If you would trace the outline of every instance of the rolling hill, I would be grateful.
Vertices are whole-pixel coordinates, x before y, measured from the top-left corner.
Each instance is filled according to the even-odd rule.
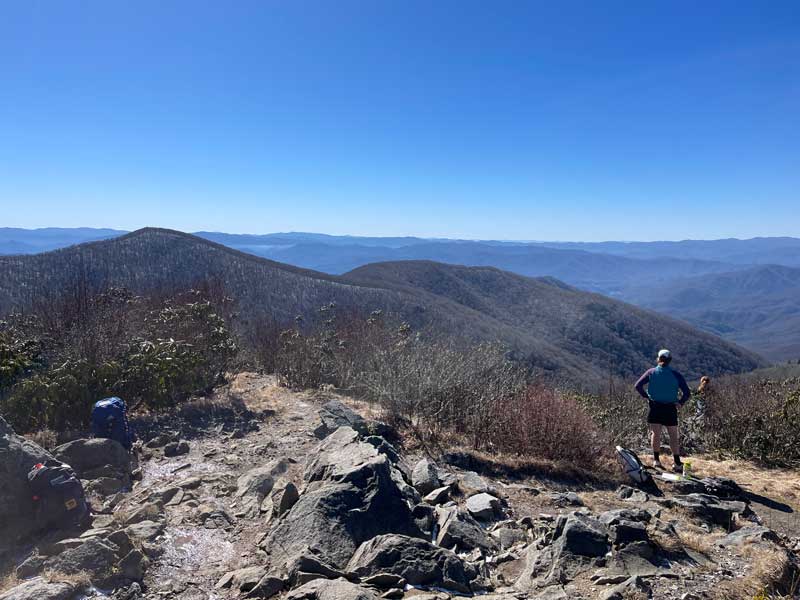
[[[625,297],[638,304],[663,312],[678,316],[701,328],[753,349],[773,360],[800,359],[800,268],[766,265],[739,271],[677,280],[666,284],[633,288],[625,291]]]
[[[709,334],[698,331],[687,324],[601,296],[577,290],[551,278],[530,278],[487,267],[463,267],[420,261],[367,265],[340,278],[271,261],[184,233],[148,228],[110,240],[92,242],[37,255],[0,257],[0,314],[45,299],[79,284],[95,290],[110,285],[124,286],[138,293],[178,291],[208,280],[219,282],[237,300],[243,326],[265,315],[286,323],[299,314],[311,314],[328,302],[367,311],[379,308],[435,335],[501,342],[541,369],[587,383],[595,383],[613,374],[631,378],[649,365],[657,348],[671,346],[688,376],[746,371],[764,364],[759,357]]]
[[[749,279],[752,268],[767,263],[800,267],[800,240],[795,238],[769,238],[706,240],[687,240],[675,242],[525,242],[473,241],[408,237],[374,237],[342,236],[297,232],[258,235],[199,232],[197,236],[244,253],[332,275],[340,275],[368,264],[406,260],[428,260],[455,265],[498,268],[529,277],[554,277],[582,290],[596,292],[682,319],[775,360],[793,358],[798,355],[794,321],[796,310],[791,298],[772,297],[761,288],[741,288],[721,283],[712,298],[694,297],[692,306],[684,305],[682,288],[686,286],[696,290],[706,281],[733,282],[741,271],[743,280]],[[33,230],[0,228],[0,254],[32,254],[96,239],[108,239],[125,234],[117,230],[84,228],[70,229],[53,228]]]

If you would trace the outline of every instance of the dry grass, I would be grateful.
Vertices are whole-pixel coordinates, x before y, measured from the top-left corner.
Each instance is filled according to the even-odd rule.
[[[725,535],[719,532],[713,533],[709,533],[702,529],[693,527],[692,530],[683,528],[677,531],[677,537],[683,547],[700,553],[707,556],[713,554],[716,542]]]
[[[88,574],[84,572],[73,574],[67,574],[54,570],[48,570],[43,573],[43,578],[50,583],[63,583],[71,585],[76,589],[89,589],[92,585],[91,580]],[[13,572],[0,579],[0,594],[5,593],[23,582]]]
[[[12,570],[12,572],[0,578],[0,594],[1,594],[11,589],[20,583],[20,581],[15,574]]]
[[[324,394],[314,390],[294,391],[278,385],[277,377],[250,372],[242,372],[230,377],[230,383],[224,388],[217,390],[214,397],[218,398],[220,402],[241,402],[246,409],[253,412],[270,411],[280,414],[292,411],[291,407],[299,401],[314,401],[321,395],[330,400],[331,394]]]
[[[48,428],[47,429],[24,435],[25,438],[50,451],[58,445],[58,438],[56,433]]]
[[[711,476],[730,477],[736,480],[744,488],[754,493],[766,495],[771,498],[779,499],[793,506],[796,510],[800,509],[800,471],[796,469],[782,468],[765,468],[751,462],[739,460],[718,460],[708,456],[700,455],[691,457],[695,472],[702,476]]]
[[[82,572],[71,574],[67,574],[54,570],[48,570],[44,572],[43,576],[49,583],[64,583],[73,586],[77,589],[89,589],[92,585],[91,578],[86,572]]]
[[[797,576],[789,554],[785,549],[761,544],[753,543],[742,546],[742,557],[749,559],[749,567],[745,575],[734,580],[724,582],[715,588],[713,596],[714,600],[768,600],[782,598],[792,598],[797,590]]]

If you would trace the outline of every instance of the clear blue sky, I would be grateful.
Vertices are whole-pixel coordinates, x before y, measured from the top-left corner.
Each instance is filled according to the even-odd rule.
[[[3,3],[0,31],[0,226],[106,226],[130,229],[146,225],[250,233],[295,230],[358,234],[552,240],[667,239],[800,234],[800,1],[641,1],[345,1],[84,1],[28,0]]]

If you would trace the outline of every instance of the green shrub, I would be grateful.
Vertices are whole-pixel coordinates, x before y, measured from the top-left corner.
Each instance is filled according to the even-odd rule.
[[[235,342],[223,319],[216,311],[214,306],[207,300],[198,300],[187,303],[168,303],[161,309],[149,313],[145,320],[146,336],[134,338],[122,360],[122,374],[117,386],[125,396],[151,409],[162,409],[173,405],[196,393],[206,393],[223,380],[226,370],[237,351]]]
[[[27,334],[19,324],[15,324],[0,320],[0,399],[20,379],[28,375],[41,366],[43,361],[42,352],[42,345],[40,340]],[[22,326],[27,322],[21,321]]]
[[[237,350],[232,334],[212,303],[194,291],[163,302],[147,301],[119,291],[112,291],[87,300],[80,308],[68,303],[62,311],[25,320],[13,325],[5,322],[0,334],[0,358],[3,377],[0,387],[0,411],[19,432],[27,432],[48,428],[58,431],[87,426],[91,405],[100,398],[116,394],[132,405],[158,410],[170,407],[193,394],[204,393],[220,383]]]

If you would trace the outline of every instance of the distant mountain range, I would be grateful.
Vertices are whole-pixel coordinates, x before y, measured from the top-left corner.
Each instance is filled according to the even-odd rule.
[[[455,265],[495,267],[518,274],[534,277],[553,277],[579,289],[596,292],[656,310],[679,318],[759,352],[774,360],[797,359],[800,334],[800,309],[775,286],[749,286],[748,292],[724,282],[753,281],[753,268],[774,266],[800,268],[800,239],[790,237],[666,242],[526,242],[470,241],[405,237],[382,238],[374,237],[336,236],[311,233],[282,233],[255,235],[197,232],[197,236],[260,257],[334,275],[340,275],[370,263],[428,260]],[[0,229],[0,254],[26,254],[124,234],[114,230],[74,229]],[[687,294],[686,289],[708,285],[718,289],[713,295]]]
[[[776,361],[788,358],[800,359],[800,268],[767,265],[754,267],[739,271],[675,280],[666,284],[635,287],[626,291],[626,297],[637,304],[668,314],[676,315],[701,328],[734,341]]]
[[[115,237],[127,233],[119,230],[87,228],[48,228],[34,229],[0,228],[0,255],[30,254],[47,251],[85,242]]]
[[[260,258],[196,236],[168,230],[149,228],[111,239],[87,243],[40,254],[0,257],[0,313],[46,300],[77,285],[97,290],[109,285],[124,286],[138,293],[176,291],[208,281],[219,283],[236,301],[242,327],[265,315],[289,323],[298,314],[310,316],[328,302],[363,311],[379,309],[411,323],[416,328],[454,340],[499,341],[540,370],[592,386],[612,374],[632,378],[650,365],[658,348],[664,345],[677,349],[678,363],[690,377],[749,370],[766,364],[757,355],[679,321],[596,294],[581,291],[551,278],[530,278],[489,267],[464,267],[426,261],[408,261],[367,265],[342,276],[329,275]]]

